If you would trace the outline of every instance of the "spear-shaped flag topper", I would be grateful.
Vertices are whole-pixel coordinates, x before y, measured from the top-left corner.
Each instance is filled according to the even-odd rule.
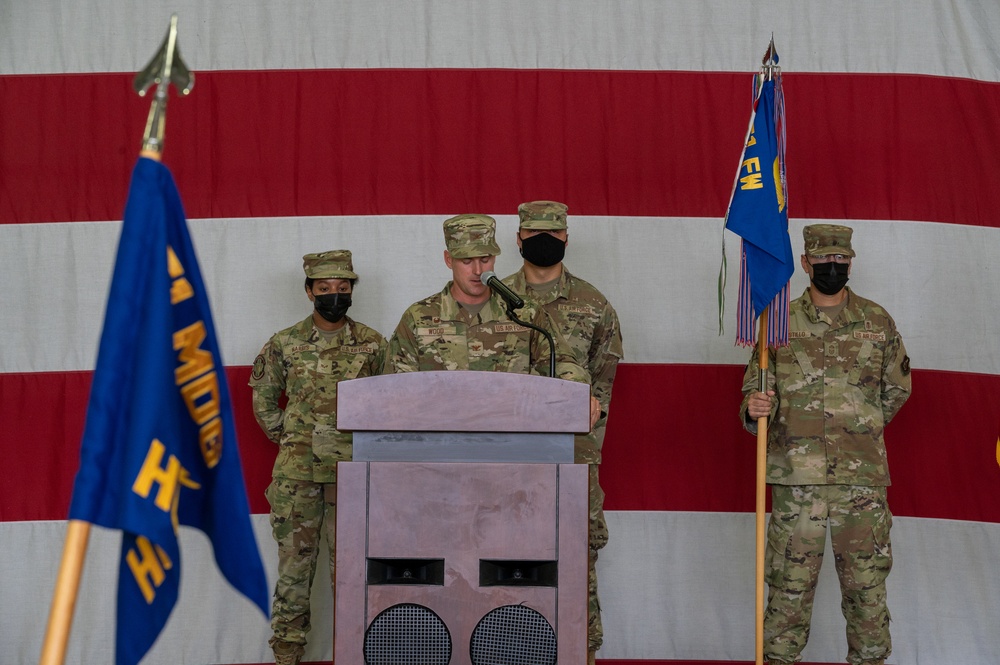
[[[172,82],[180,95],[188,95],[194,87],[194,76],[182,59],[177,43],[177,15],[173,14],[167,33],[157,52],[143,70],[137,73],[133,81],[133,87],[140,96],[145,96],[149,88],[155,84],[156,90],[151,104],[143,139],[142,149],[143,153],[162,153],[165,125],[168,86]]]

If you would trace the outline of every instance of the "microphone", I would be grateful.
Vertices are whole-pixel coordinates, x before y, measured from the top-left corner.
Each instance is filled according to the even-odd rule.
[[[481,282],[485,285],[489,287],[500,296],[507,304],[510,309],[519,309],[524,306],[524,302],[522,298],[515,293],[500,280],[493,271],[488,271],[481,274]]]
[[[515,293],[501,281],[497,277],[494,271],[488,271],[481,274],[480,281],[499,295],[507,303],[509,317],[515,322],[521,325],[534,330],[542,334],[548,343],[549,351],[549,377],[556,377],[556,354],[554,340],[551,333],[535,324],[523,321],[517,317],[513,310],[523,308],[524,304],[523,299]]]

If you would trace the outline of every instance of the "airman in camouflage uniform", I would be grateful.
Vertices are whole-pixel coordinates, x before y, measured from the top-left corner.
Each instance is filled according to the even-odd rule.
[[[575,462],[590,464],[590,531],[588,650],[591,663],[604,640],[597,586],[596,563],[599,550],[607,544],[608,532],[603,510],[604,494],[599,482],[599,467],[613,385],[618,363],[623,355],[621,331],[616,312],[601,292],[589,283],[570,273],[562,261],[568,237],[566,204],[549,201],[535,201],[521,204],[518,209],[520,222],[517,243],[524,258],[524,265],[520,270],[504,279],[504,283],[525,300],[525,307],[518,311],[522,317],[533,317],[543,310],[554,323],[556,329],[569,344],[576,362],[587,369],[591,377],[592,393],[600,404],[600,416],[591,433],[575,437]]]
[[[404,313],[389,342],[387,371],[402,372],[437,370],[466,370],[548,374],[548,343],[537,333],[512,321],[507,315],[504,301],[479,280],[482,274],[492,269],[500,249],[495,240],[495,219],[485,215],[466,214],[450,218],[443,224],[446,246],[443,259],[453,274],[453,280],[447,283],[442,291],[413,304]],[[557,374],[560,378],[589,382],[586,370],[573,362],[566,349],[565,341],[556,336]],[[551,323],[545,320],[532,321],[551,331]]]
[[[272,610],[273,635],[270,641],[277,665],[297,665],[302,657],[310,624],[310,592],[316,568],[321,533],[325,530],[329,546],[329,564],[333,580],[336,515],[336,463],[351,460],[352,435],[336,430],[336,402],[338,381],[379,374],[384,364],[386,344],[380,333],[345,316],[356,279],[350,251],[340,250],[304,255],[305,290],[315,309],[304,321],[274,334],[254,361],[250,382],[256,419],[269,438],[280,446],[266,494],[271,507],[270,523],[279,549],[279,568]],[[278,403],[283,392],[288,400],[283,410]]]
[[[757,353],[753,354],[746,371],[741,416],[748,431],[756,432],[756,418],[769,416],[767,480],[772,490],[772,512],[768,532],[767,567],[769,598],[764,620],[765,654],[771,664],[797,662],[808,638],[815,589],[824,551],[828,522],[842,596],[842,610],[847,623],[848,663],[881,664],[891,651],[885,580],[892,565],[889,533],[893,518],[886,502],[886,489],[890,482],[883,430],[911,393],[910,362],[892,317],[880,306],[857,295],[845,285],[853,256],[850,227],[822,224],[804,228],[806,254],[800,259],[813,284],[790,307],[790,346],[769,351],[769,366],[773,368],[766,394],[759,392]]]

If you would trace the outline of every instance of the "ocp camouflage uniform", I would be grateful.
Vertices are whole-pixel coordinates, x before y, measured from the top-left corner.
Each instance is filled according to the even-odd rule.
[[[535,332],[514,322],[507,316],[504,301],[494,293],[477,314],[470,314],[451,295],[450,280],[441,292],[414,303],[406,310],[389,341],[386,372],[405,372],[442,370],[464,370],[548,374],[549,349],[547,341]],[[559,378],[587,382],[589,378],[584,369],[574,363],[568,353],[565,340],[556,337],[557,360],[556,371]],[[542,316],[539,320],[543,327],[552,325]]]
[[[909,360],[893,320],[882,307],[847,290],[847,302],[834,320],[812,303],[808,290],[790,305],[790,345],[769,352],[769,390],[775,390],[768,436],[767,481],[772,487],[772,514],[768,531],[767,568],[769,599],[764,621],[766,657],[773,663],[798,661],[808,638],[815,588],[823,556],[828,518],[842,596],[842,610],[846,620],[850,663],[880,662],[891,653],[885,582],[892,562],[889,532],[893,518],[886,503],[886,487],[890,484],[883,430],[911,393]],[[756,422],[746,419],[749,395],[759,390],[757,352],[753,352],[745,374],[741,417],[747,430],[756,433]]]
[[[385,339],[376,331],[345,316],[346,325],[330,334],[317,330],[311,317],[272,336],[255,361],[251,378],[255,418],[271,440],[279,445],[272,482],[265,493],[271,506],[270,524],[279,547],[279,567],[272,613],[272,647],[281,642],[297,647],[299,657],[310,627],[310,591],[316,568],[321,531],[324,527],[329,546],[331,579],[334,575],[336,508],[336,462],[351,460],[352,434],[336,430],[336,402],[338,381],[379,374],[385,362]],[[282,392],[288,397],[284,411],[278,405]]]
[[[576,363],[586,368],[591,377],[592,393],[601,404],[601,415],[590,434],[575,436],[575,462],[589,464],[590,486],[589,508],[590,520],[589,538],[590,552],[588,583],[589,591],[588,651],[597,651],[603,643],[603,630],[597,586],[596,563],[599,551],[608,543],[608,532],[603,510],[604,492],[599,483],[599,467],[613,385],[618,363],[623,356],[622,340],[619,322],[616,312],[601,292],[588,282],[571,274],[563,264],[559,280],[550,290],[541,293],[528,286],[523,269],[505,278],[504,283],[525,300],[525,306],[517,312],[522,317],[533,317],[543,310],[554,323],[555,328],[569,345]]]

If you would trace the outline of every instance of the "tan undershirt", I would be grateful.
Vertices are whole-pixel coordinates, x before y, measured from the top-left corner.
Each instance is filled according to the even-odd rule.
[[[317,328],[315,328],[321,337],[328,341],[332,341],[338,337],[343,337],[348,326],[345,325],[335,330],[328,331]]]
[[[459,302],[460,307],[467,313],[470,318],[474,320],[485,306],[488,301],[487,299],[481,303],[475,304],[470,304]]]
[[[831,306],[817,306],[817,309],[823,312],[829,317],[831,321],[835,321],[839,313],[847,306],[849,295],[838,304]]]
[[[527,283],[528,290],[534,293],[534,298],[543,302],[550,300],[547,296],[552,295],[551,293],[554,289],[559,281],[559,277],[543,283],[536,284],[532,283]]]

